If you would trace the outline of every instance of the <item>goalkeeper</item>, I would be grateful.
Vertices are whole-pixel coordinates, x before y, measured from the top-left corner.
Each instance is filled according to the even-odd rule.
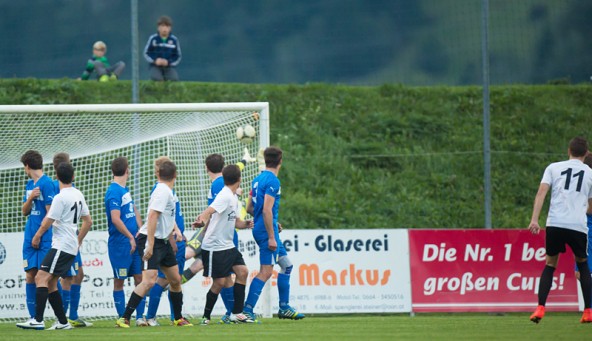
[[[104,82],[116,80],[119,78],[125,67],[124,61],[120,61],[111,66],[108,61],[105,55],[107,50],[106,44],[102,41],[98,41],[93,44],[93,55],[87,62],[86,67],[79,79],[88,81],[95,70],[97,73],[97,77],[100,82]]]

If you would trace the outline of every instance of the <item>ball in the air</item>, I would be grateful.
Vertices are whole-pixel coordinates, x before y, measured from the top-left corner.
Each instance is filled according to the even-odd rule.
[[[237,127],[236,134],[237,139],[241,142],[247,144],[252,143],[256,135],[256,131],[254,127],[249,124],[246,124],[241,126]]]

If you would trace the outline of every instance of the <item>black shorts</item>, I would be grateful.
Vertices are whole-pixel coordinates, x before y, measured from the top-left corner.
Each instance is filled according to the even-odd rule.
[[[52,248],[47,253],[42,262],[39,270],[47,272],[57,276],[63,276],[67,275],[75,260],[76,256],[63,251]]]
[[[142,261],[142,270],[157,270],[161,267],[171,267],[177,265],[176,256],[170,244],[168,239],[159,239],[155,238],[154,241],[153,253],[151,257],[148,261]],[[140,257],[143,257],[146,243],[147,241],[147,236],[143,234],[139,234],[137,241],[137,246]]]
[[[204,277],[223,278],[231,275],[233,266],[238,265],[245,265],[245,263],[241,253],[236,247],[230,249],[219,251],[212,251],[202,250],[202,257],[204,269],[203,273]]]
[[[561,253],[566,253],[566,243],[571,248],[575,256],[579,258],[587,258],[588,242],[588,237],[586,233],[564,228],[550,226],[546,228],[546,254],[550,256],[555,256]]]

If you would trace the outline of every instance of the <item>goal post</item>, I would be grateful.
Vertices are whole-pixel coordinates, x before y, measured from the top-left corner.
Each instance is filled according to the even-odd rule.
[[[246,147],[252,157],[256,157],[260,149],[267,147],[270,143],[269,124],[269,104],[265,102],[247,102],[243,103],[211,103],[68,105],[0,105],[0,151],[0,175],[2,190],[0,210],[0,233],[23,233],[26,219],[21,212],[22,200],[27,177],[20,162],[21,154],[31,149],[39,151],[43,155],[45,173],[54,179],[52,156],[60,151],[68,153],[76,170],[75,183],[85,196],[93,219],[93,231],[107,231],[107,223],[104,208],[104,194],[112,178],[110,164],[115,157],[124,156],[129,160],[131,174],[128,185],[143,219],[147,208],[151,188],[155,181],[153,162],[159,156],[167,155],[177,164],[178,176],[175,187],[181,203],[187,232],[191,235],[191,222],[207,205],[207,193],[211,183],[205,169],[205,157],[212,153],[223,154],[227,165],[241,160]],[[247,195],[251,182],[259,172],[258,162],[253,162],[245,167],[242,173],[242,188]],[[236,128],[248,123],[256,129],[256,135],[251,144],[245,144],[236,138]],[[262,296],[261,308],[267,315],[271,314],[268,299]]]

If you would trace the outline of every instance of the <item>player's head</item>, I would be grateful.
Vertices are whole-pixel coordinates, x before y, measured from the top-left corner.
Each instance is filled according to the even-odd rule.
[[[219,173],[223,170],[225,162],[224,157],[220,154],[211,154],[206,157],[206,158],[205,162],[207,170],[212,173]]]
[[[241,178],[241,174],[240,169],[237,165],[233,164],[232,165],[228,165],[223,168],[222,173],[224,181],[225,186],[230,186],[240,182]]]
[[[170,181],[176,178],[176,167],[175,163],[170,160],[161,163],[158,170],[159,178],[163,181]]]
[[[42,156],[38,151],[32,150],[28,150],[28,151],[24,153],[21,157],[21,163],[26,167],[33,170],[39,170],[43,168],[43,160]]]
[[[129,165],[126,157],[118,157],[113,160],[111,164],[111,169],[114,177],[115,176],[123,176],[127,173]]]
[[[102,41],[98,41],[93,44],[93,54],[98,57],[101,57],[105,55],[107,49],[106,44]]]
[[[592,152],[588,152],[585,157],[583,162],[591,168],[592,168]]]
[[[159,170],[161,165],[166,161],[171,161],[171,159],[167,156],[162,156],[154,160],[155,174],[158,178],[159,174]]]
[[[60,152],[60,153],[55,154],[53,158],[53,166],[55,171],[57,171],[57,166],[61,163],[65,163],[63,162],[70,163],[70,159],[69,154],[64,152]]]
[[[265,149],[264,154],[264,158],[266,167],[271,168],[276,168],[280,165],[282,161],[282,157],[283,153],[281,149],[277,147],[270,146]]]
[[[172,29],[173,22],[171,18],[170,17],[165,15],[160,17],[159,18],[157,22],[157,29],[161,37],[168,37]]]
[[[588,144],[586,139],[582,137],[575,137],[570,141],[569,146],[569,155],[572,157],[584,157],[588,152]]]
[[[71,163],[67,162],[62,162],[57,166],[56,171],[58,179],[61,183],[66,184],[71,184],[74,178],[74,168]]]

